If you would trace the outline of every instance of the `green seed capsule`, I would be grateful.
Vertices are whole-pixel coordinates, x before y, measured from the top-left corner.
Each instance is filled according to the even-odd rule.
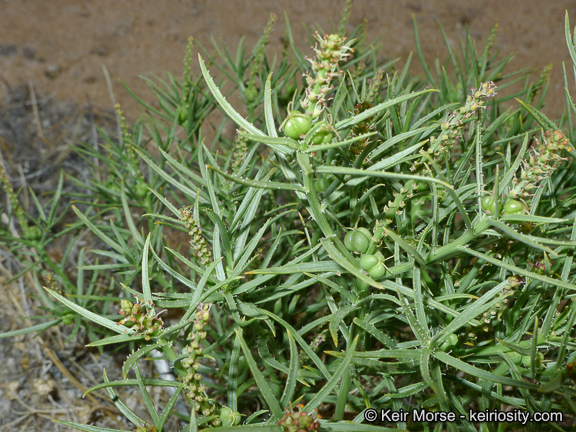
[[[379,262],[373,267],[371,269],[368,273],[371,278],[375,280],[379,280],[380,279],[385,275],[386,271],[386,269],[383,264]]]
[[[332,139],[332,134],[329,128],[325,121],[321,121],[317,124],[318,128],[311,139],[310,142],[315,145],[326,144]]]
[[[513,214],[522,212],[524,210],[524,206],[522,202],[512,199],[508,199],[504,205],[504,210],[506,214]]]
[[[507,354],[515,364],[520,364],[522,360],[523,356],[519,353],[514,351],[512,351],[508,353]]]
[[[440,346],[440,350],[442,351],[446,351],[451,348],[455,346],[458,342],[458,338],[456,334],[451,334],[444,343]]]
[[[285,120],[281,127],[283,130],[286,136],[295,139],[299,139],[301,136],[306,134],[311,128],[311,119],[304,114],[298,111],[291,111],[287,118]]]
[[[355,233],[354,229],[346,233],[344,240],[344,244],[347,249],[352,252],[355,250],[352,241],[352,239]]]
[[[356,287],[360,293],[364,293],[365,292],[369,289],[370,285],[362,279],[356,278]]]
[[[360,231],[356,231],[352,237],[352,243],[353,247],[356,252],[365,253],[368,249],[370,245],[370,239],[366,237],[366,235]]]
[[[360,232],[364,234],[370,241],[372,237],[372,233],[367,229],[362,227],[363,228],[358,228],[358,232]]]
[[[361,258],[360,263],[361,268],[367,271],[368,271],[374,267],[378,262],[378,258],[377,258],[373,255],[366,254]]]
[[[496,208],[495,201],[494,197],[490,196],[485,196],[482,200],[481,205],[482,203],[482,208],[486,213],[490,214],[494,214]],[[500,202],[498,206],[500,212],[502,209],[502,205]]]
[[[544,358],[544,356],[541,352],[537,352],[535,358],[535,369],[539,371],[542,367],[542,363]],[[531,356],[523,356],[522,359],[522,364],[527,368],[531,368],[531,360],[532,362]]]

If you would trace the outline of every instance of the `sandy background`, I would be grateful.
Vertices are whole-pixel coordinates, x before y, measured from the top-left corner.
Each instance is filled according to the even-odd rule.
[[[115,96],[133,120],[137,114],[137,106],[120,84],[120,78],[138,94],[152,101],[146,86],[137,76],[163,75],[166,70],[180,77],[187,38],[192,36],[208,47],[211,36],[224,42],[233,52],[243,34],[250,48],[257,39],[272,12],[280,17],[271,39],[270,50],[280,48],[284,25],[281,15],[285,9],[290,17],[297,42],[304,50],[308,44],[302,24],[312,27],[316,22],[325,30],[331,30],[331,20],[337,23],[346,0],[154,0],[2,0],[0,6],[0,91],[5,93],[19,84],[32,83],[43,95],[85,106],[89,99],[95,107],[103,109],[112,107],[102,68],[106,67],[112,79]],[[383,35],[382,54],[389,58],[401,58],[400,66],[415,47],[411,16],[416,16],[424,52],[429,62],[438,54],[445,59],[447,52],[437,21],[441,22],[453,47],[457,47],[468,26],[471,34],[481,48],[495,22],[501,24],[495,46],[504,54],[517,53],[509,71],[527,67],[538,71],[548,63],[554,65],[546,113],[553,117],[561,115],[564,105],[561,65],[569,59],[564,37],[564,14],[567,9],[576,25],[576,2],[567,0],[544,2],[537,0],[485,0],[481,2],[457,0],[356,0],[353,4],[349,29],[353,28],[367,18],[369,41]]]

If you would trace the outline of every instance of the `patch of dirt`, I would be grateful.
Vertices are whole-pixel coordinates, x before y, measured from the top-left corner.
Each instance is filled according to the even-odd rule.
[[[284,32],[283,11],[287,12],[297,44],[304,50],[309,43],[302,23],[314,30],[317,24],[326,31],[337,25],[346,0],[319,0],[314,2],[299,0],[169,0],[119,2],[115,0],[100,0],[96,2],[84,0],[3,0],[0,18],[0,74],[3,90],[30,82],[46,91],[47,95],[83,106],[87,105],[87,96],[96,108],[104,110],[113,105],[103,69],[107,70],[111,79],[114,98],[121,103],[131,120],[137,116],[138,106],[122,86],[120,80],[150,103],[154,97],[139,76],[164,75],[167,71],[178,77],[182,75],[182,61],[188,37],[192,36],[211,52],[211,36],[234,52],[242,35],[250,49],[261,34],[271,12],[280,17],[271,38],[270,51],[279,50]],[[465,2],[452,0],[404,0],[398,1],[365,0],[353,2],[349,30],[367,20],[368,41],[381,36],[382,55],[391,58],[401,58],[403,63],[415,48],[412,16],[417,20],[424,57],[431,64],[438,53],[443,60],[448,54],[437,20],[441,23],[451,46],[458,50],[459,39],[465,36],[467,26],[474,40],[482,47],[493,25],[498,22],[500,27],[494,48],[506,54],[517,52],[509,71],[525,67],[540,71],[546,64],[553,64],[553,69],[546,113],[553,118],[559,117],[564,107],[562,62],[570,63],[564,35],[564,14],[567,10],[576,25],[576,4],[570,0],[558,0],[545,5],[539,0]],[[200,71],[194,58],[195,72]],[[419,70],[416,57],[413,62]]]

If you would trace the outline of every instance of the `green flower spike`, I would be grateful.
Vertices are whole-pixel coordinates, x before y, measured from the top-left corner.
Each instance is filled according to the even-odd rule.
[[[206,265],[212,258],[212,256],[206,241],[202,235],[202,230],[196,220],[195,221],[190,207],[181,209],[181,215],[180,217],[185,226],[189,230],[189,234],[191,238],[190,243],[194,250],[197,257],[202,265]]]
[[[183,350],[188,356],[182,360],[182,365],[185,369],[187,373],[183,380],[186,389],[185,393],[188,399],[196,411],[204,416],[210,416],[215,414],[218,406],[217,402],[209,398],[202,383],[202,376],[198,371],[200,367],[199,359],[203,357],[203,350],[200,343],[206,338],[207,334],[204,328],[209,323],[211,304],[200,303],[197,310],[196,315],[190,336],[191,342]],[[216,418],[211,422],[215,426],[219,426],[221,422],[220,418]]]
[[[325,108],[327,100],[326,95],[333,87],[331,81],[342,73],[339,69],[339,63],[346,60],[350,56],[353,49],[344,44],[346,39],[334,34],[322,37],[316,32],[317,42],[314,49],[316,53],[316,58],[307,60],[311,62],[314,74],[314,78],[309,74],[304,74],[308,86],[306,92],[305,98],[300,102],[306,113],[313,119],[317,118]]]
[[[151,340],[151,338],[159,335],[163,328],[163,321],[159,318],[159,314],[157,315],[154,314],[154,304],[149,305],[139,301],[137,296],[135,296],[137,303],[134,304],[128,300],[121,300],[120,314],[126,317],[118,323],[130,327],[136,330],[135,335],[145,335],[145,340],[147,341]]]
[[[559,163],[569,159],[560,157],[560,152],[569,147],[569,142],[560,131],[553,131],[545,131],[542,142],[536,139],[536,145],[532,147],[528,157],[522,161],[521,174],[520,179],[515,177],[513,189],[510,191],[509,196],[515,198],[519,196],[524,197],[532,196],[532,191],[537,188],[538,184],[550,176],[558,167]]]

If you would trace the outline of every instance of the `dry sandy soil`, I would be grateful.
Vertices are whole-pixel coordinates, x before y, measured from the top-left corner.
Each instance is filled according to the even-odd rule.
[[[260,35],[271,13],[281,16],[284,10],[290,17],[296,41],[303,50],[308,44],[303,25],[328,31],[338,18],[346,0],[97,0],[0,0],[0,149],[9,172],[24,174],[38,191],[51,189],[59,167],[74,169],[78,165],[70,157],[67,145],[87,139],[93,131],[93,121],[105,127],[112,127],[106,117],[113,105],[112,97],[123,106],[130,121],[138,116],[138,106],[120,84],[121,79],[147,102],[154,98],[139,76],[163,75],[166,71],[180,77],[187,38],[192,36],[210,50],[211,36],[234,51],[242,35],[250,48]],[[366,20],[369,40],[382,35],[382,54],[389,58],[402,58],[400,65],[415,48],[412,16],[417,20],[422,45],[427,61],[446,57],[447,51],[437,21],[441,21],[451,45],[457,47],[467,28],[480,49],[497,21],[500,27],[495,47],[505,54],[517,52],[509,71],[527,67],[538,73],[547,64],[554,66],[545,114],[558,119],[564,108],[562,62],[570,62],[564,38],[564,16],[566,9],[576,25],[576,2],[568,0],[465,1],[461,0],[356,0],[351,13],[350,30]],[[99,406],[114,407],[102,398],[92,400],[80,399],[82,385],[89,386],[101,380],[101,369],[105,366],[111,376],[118,375],[118,360],[82,349],[81,338],[66,344],[64,335],[55,330],[34,339],[30,337],[1,340],[0,349],[0,431],[33,430],[70,430],[50,423],[55,417],[97,422],[101,426],[129,428],[114,412]],[[33,301],[26,300],[28,279],[22,279],[22,285],[3,286],[13,271],[5,253],[0,255],[0,285],[3,301],[0,311],[0,332],[24,326],[18,317],[26,314]],[[271,38],[270,51],[280,48],[284,25],[281,18]],[[139,404],[133,395],[125,394],[127,402],[132,408]],[[32,112],[32,87],[37,98],[38,114]],[[109,91],[104,70],[109,74],[113,92]],[[87,120],[86,111],[103,114]],[[44,132],[38,133],[38,119]]]
[[[209,48],[211,36],[234,50],[243,35],[250,47],[257,39],[272,12],[281,18],[284,10],[289,14],[297,42],[303,49],[308,45],[302,23],[312,28],[317,25],[326,30],[331,29],[331,20],[337,22],[345,0],[154,0],[97,0],[1,0],[0,5],[0,76],[3,82],[0,87],[5,92],[18,84],[31,82],[45,93],[57,99],[85,105],[88,97],[97,106],[108,108],[111,104],[102,67],[106,67],[113,83],[114,93],[131,118],[137,115],[137,107],[120,83],[120,78],[138,94],[151,96],[139,76],[161,75],[168,71],[180,77],[186,41],[190,35]],[[569,0],[546,2],[535,0],[486,0],[482,1],[444,0],[355,0],[351,14],[350,28],[354,28],[366,18],[369,39],[383,36],[382,54],[388,57],[405,59],[415,47],[411,16],[416,18],[426,59],[431,62],[437,55],[444,59],[447,52],[437,21],[441,22],[452,46],[456,47],[468,28],[480,47],[497,21],[500,27],[495,47],[504,53],[517,52],[510,71],[526,67],[538,70],[548,64],[554,65],[547,113],[554,117],[560,116],[564,107],[561,76],[562,62],[569,60],[564,37],[564,14],[567,9],[576,25],[576,3]],[[271,50],[279,48],[283,34],[283,23],[280,19],[271,39]]]

